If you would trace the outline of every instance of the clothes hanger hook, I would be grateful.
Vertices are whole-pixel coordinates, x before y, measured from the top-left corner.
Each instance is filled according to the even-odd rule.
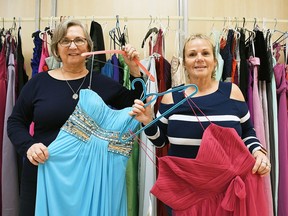
[[[243,23],[242,27],[245,28],[245,24],[246,20],[244,16],[243,19]]]
[[[18,17],[18,22],[20,28],[21,26],[21,17]]]
[[[223,28],[226,28],[226,23],[228,18],[226,17],[224,17],[224,21]]]
[[[170,27],[170,18],[168,14],[168,20],[167,29],[171,28]]]
[[[235,20],[236,25],[235,23],[235,29],[239,28],[238,27],[238,21],[237,17],[234,18]]]
[[[215,26],[215,19],[216,18],[212,17],[213,22],[211,28],[211,32],[214,30]]]
[[[150,28],[152,23],[152,15],[148,15],[150,16],[150,22],[148,26],[148,28]]]
[[[53,16],[50,17],[49,27],[52,28],[53,28]]]
[[[256,27],[257,22],[257,18],[254,18],[254,22],[253,29],[257,28]]]
[[[143,91],[143,95],[145,95],[142,97],[146,97],[147,93],[147,91],[145,83],[142,79],[138,78],[134,79],[131,83],[131,87],[133,91],[135,88],[135,82],[139,81],[140,83],[141,81]]]
[[[277,30],[276,29],[277,23],[277,18],[274,18],[275,21],[273,31]]]
[[[119,15],[116,15],[116,28],[119,28],[120,24],[119,23]]]

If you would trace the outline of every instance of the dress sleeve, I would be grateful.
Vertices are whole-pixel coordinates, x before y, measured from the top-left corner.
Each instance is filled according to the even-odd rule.
[[[242,135],[241,137],[247,147],[251,153],[253,153],[258,150],[264,150],[264,148],[261,144],[258,138],[257,138],[255,130],[251,119],[250,112],[249,112],[247,104],[244,102],[240,104],[240,110],[242,110],[242,116],[240,121],[242,130]]]
[[[145,133],[150,141],[157,147],[162,147],[169,143],[169,141],[167,135],[168,122],[168,118],[169,117],[165,116],[163,117],[162,117],[157,121],[149,127],[145,129]],[[156,115],[156,117],[158,117],[167,110],[168,106],[164,104],[160,103],[159,110]]]

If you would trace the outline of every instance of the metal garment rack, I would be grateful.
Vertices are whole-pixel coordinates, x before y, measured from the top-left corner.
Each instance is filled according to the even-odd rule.
[[[189,0],[178,0],[178,13],[176,16],[158,17],[147,16],[139,17],[118,17],[117,19],[126,21],[131,20],[145,20],[149,21],[157,19],[161,21],[166,20],[169,24],[169,21],[174,21],[178,22],[178,29],[184,34],[179,34],[179,50],[183,49],[184,42],[189,33],[189,23],[198,22],[226,22],[230,23],[239,22],[250,23],[255,22],[264,24],[269,23],[274,23],[274,30],[278,22],[279,23],[288,23],[288,19],[271,19],[261,18],[263,19],[255,18],[233,17],[189,17],[188,11],[189,5],[188,6]],[[51,8],[50,17],[41,17],[41,0],[35,0],[35,17],[19,17],[19,22],[35,22],[35,29],[39,30],[41,26],[41,22],[46,21],[50,21],[51,25],[55,21],[60,21],[60,17],[57,11],[57,0],[51,0]],[[109,21],[116,20],[115,16],[92,16],[72,16],[73,18],[81,20],[100,20]],[[3,27],[5,22],[11,22],[15,21],[15,18],[6,18],[2,17]]]
[[[134,20],[146,20],[148,21],[152,19],[156,19],[168,21],[179,21],[179,30],[183,32],[185,36],[188,36],[188,32],[189,22],[199,21],[200,22],[210,21],[219,22],[233,22],[237,21],[241,23],[244,17],[189,17],[188,10],[188,0],[178,0],[178,15],[174,16],[160,17],[145,16],[141,17],[120,17],[119,15],[119,20],[125,20],[123,21]],[[35,17],[15,17],[22,22],[35,22],[35,29],[39,29],[42,21],[56,21],[60,20],[60,16],[57,13],[57,0],[51,0],[51,8],[50,17],[41,17],[41,0],[35,0]],[[288,23],[288,19],[279,19],[273,18],[275,19],[257,18],[245,18],[245,22],[249,23],[257,21],[257,23],[275,23],[275,27],[277,23]],[[92,16],[73,16],[73,18],[81,20],[105,20],[108,21],[117,19],[115,16],[96,16],[90,15]],[[6,22],[12,22],[15,20],[12,16],[11,18],[0,17],[3,23]]]

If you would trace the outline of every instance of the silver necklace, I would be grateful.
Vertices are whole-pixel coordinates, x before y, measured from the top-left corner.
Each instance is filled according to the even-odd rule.
[[[77,100],[79,96],[78,97],[78,93],[85,81],[86,77],[86,75],[84,78],[82,82],[78,88],[76,92],[74,90],[71,86],[69,82],[68,81],[68,80],[65,79],[64,75],[62,67],[61,66],[61,70],[63,77],[65,80],[65,81],[73,93],[72,98],[75,100]]]

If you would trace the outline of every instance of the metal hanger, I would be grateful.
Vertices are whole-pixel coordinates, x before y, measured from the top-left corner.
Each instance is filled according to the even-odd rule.
[[[183,104],[186,100],[194,95],[198,92],[198,88],[197,85],[193,84],[183,85],[173,88],[163,92],[157,93],[151,93],[147,94],[146,86],[143,80],[139,78],[137,78],[132,81],[131,85],[132,89],[135,89],[135,85],[134,87],[135,82],[139,81],[142,83],[143,89],[143,97],[140,99],[143,101],[147,99],[148,97],[152,96],[152,98],[149,102],[144,105],[144,107],[146,107],[156,100],[157,100],[157,98],[166,94],[169,93],[178,91],[179,92],[183,91],[190,87],[196,88],[195,89],[195,91],[191,93],[191,94],[180,101],[169,109],[167,110],[161,115],[156,118],[148,124],[143,127],[131,135],[132,136],[126,137],[125,137],[124,141],[122,138],[124,133],[127,133],[127,130],[131,123],[135,117],[134,115],[122,130],[119,135],[119,140],[121,143],[125,143],[129,141],[137,135],[153,124],[161,118],[166,115],[172,111],[176,108]]]

